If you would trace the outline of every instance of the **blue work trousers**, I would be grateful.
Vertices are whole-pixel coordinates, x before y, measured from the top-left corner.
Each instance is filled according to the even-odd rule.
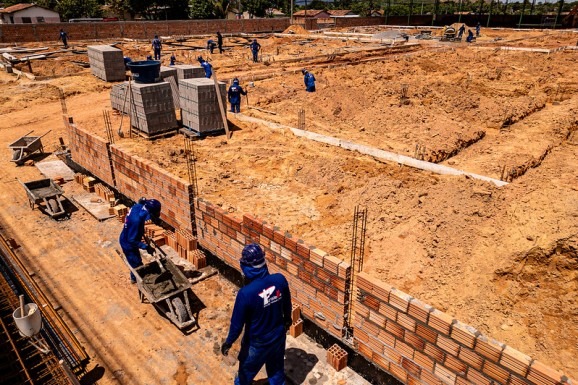
[[[239,113],[240,111],[240,103],[241,105],[240,99],[239,101],[234,103],[232,101],[231,104],[231,112],[235,113]]]
[[[135,268],[143,265],[141,256],[140,251],[138,248],[125,249],[123,247],[123,252],[129,264],[132,268]],[[131,281],[136,281],[136,278],[132,272],[130,274]]]
[[[258,52],[260,51],[254,50],[252,51],[253,57],[253,62],[257,63],[258,61]]]
[[[284,362],[286,335],[283,333],[277,338],[265,344],[252,344],[246,345],[242,344],[239,356],[239,370],[234,383],[236,385],[250,385],[264,364],[265,364],[269,385],[285,385]]]
[[[154,48],[154,60],[160,60],[161,58],[161,49],[159,48]]]

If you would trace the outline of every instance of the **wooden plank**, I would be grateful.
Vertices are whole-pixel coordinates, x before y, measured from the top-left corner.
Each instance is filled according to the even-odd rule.
[[[229,131],[227,119],[225,109],[223,103],[219,85],[218,82],[217,76],[215,71],[213,69],[213,77],[215,85],[218,100],[222,119],[224,124],[227,139],[230,139],[230,131]]]

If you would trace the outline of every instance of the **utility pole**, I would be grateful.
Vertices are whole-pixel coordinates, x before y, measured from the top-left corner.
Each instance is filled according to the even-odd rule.
[[[556,16],[553,27],[554,30],[556,28],[557,22],[562,11],[564,3],[564,0],[560,0],[560,4]]]

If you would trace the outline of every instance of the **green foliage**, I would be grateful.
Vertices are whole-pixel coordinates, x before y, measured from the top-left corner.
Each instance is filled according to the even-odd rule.
[[[56,6],[56,10],[60,15],[62,19],[67,20],[72,18],[93,17],[102,17],[102,12],[99,3],[95,0],[59,0]]]
[[[249,12],[249,14],[253,15],[257,17],[265,17],[266,13],[266,10],[272,6],[271,1],[267,0],[242,0],[241,2],[243,9]]]
[[[189,0],[189,17],[192,19],[209,19],[214,18],[215,11],[213,3],[207,0]]]

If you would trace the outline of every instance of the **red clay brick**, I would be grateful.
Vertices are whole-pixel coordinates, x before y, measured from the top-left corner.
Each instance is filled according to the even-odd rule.
[[[434,361],[429,357],[423,353],[419,352],[420,351],[415,351],[414,354],[414,358],[413,360],[422,368],[428,370],[428,371],[433,372],[434,368]]]
[[[379,366],[382,370],[389,371],[390,365],[390,361],[387,359],[382,355],[375,352],[374,351],[371,360],[372,362]]]
[[[407,313],[409,303],[412,297],[401,291],[394,288],[390,290],[389,297],[389,303],[403,313]]]
[[[499,361],[502,351],[505,346],[501,343],[495,340],[480,334],[477,338],[476,343],[474,350],[482,355],[487,358],[495,362]]]
[[[463,324],[459,321],[454,323],[452,327],[451,336],[453,339],[469,348],[474,348],[476,338],[480,333],[474,328],[468,325]]]
[[[450,369],[459,375],[461,375],[465,376],[467,368],[467,365],[463,362],[461,361],[457,358],[451,355],[446,355],[445,361],[444,362],[444,366]]]
[[[425,341],[420,337],[415,334],[408,331],[407,330],[404,334],[404,341],[415,348],[416,350],[423,351],[423,350],[425,346]]]
[[[398,313],[397,318],[397,323],[406,329],[412,332],[415,332],[416,326],[416,322],[414,319],[403,313]]]
[[[390,368],[389,372],[399,379],[402,383],[406,383],[408,374],[405,369],[397,365],[391,364],[390,363]]]
[[[408,310],[408,314],[414,318],[424,323],[427,323],[430,311],[434,310],[432,307],[414,298],[412,298],[409,304]]]
[[[471,350],[464,347],[461,347],[458,357],[467,364],[473,368],[477,370],[481,370],[483,362],[483,356],[481,356],[477,353]]]
[[[544,364],[539,361],[534,361],[531,366],[528,374],[526,378],[532,382],[537,385],[552,385],[557,384],[561,382],[562,374],[558,371]]]
[[[433,359],[438,362],[443,362],[445,358],[445,353],[440,349],[432,344],[428,343],[427,342],[423,352]]]
[[[436,363],[435,366],[434,373],[442,382],[446,384],[451,385],[455,384],[456,378],[456,374],[449,370],[439,363]]]
[[[488,360],[485,360],[483,367],[482,372],[489,377],[493,378],[503,384],[507,384],[509,376],[509,372],[505,369],[496,364],[495,364]]]
[[[500,360],[500,364],[511,371],[524,377],[527,375],[532,359],[528,356],[508,346],[502,351],[502,356]]]
[[[435,344],[437,339],[438,333],[434,330],[425,325],[418,324],[416,327],[416,333],[417,335],[434,344]]]
[[[449,335],[451,327],[453,320],[453,318],[447,314],[437,310],[435,310],[430,313],[428,321],[428,325],[440,332]]]

